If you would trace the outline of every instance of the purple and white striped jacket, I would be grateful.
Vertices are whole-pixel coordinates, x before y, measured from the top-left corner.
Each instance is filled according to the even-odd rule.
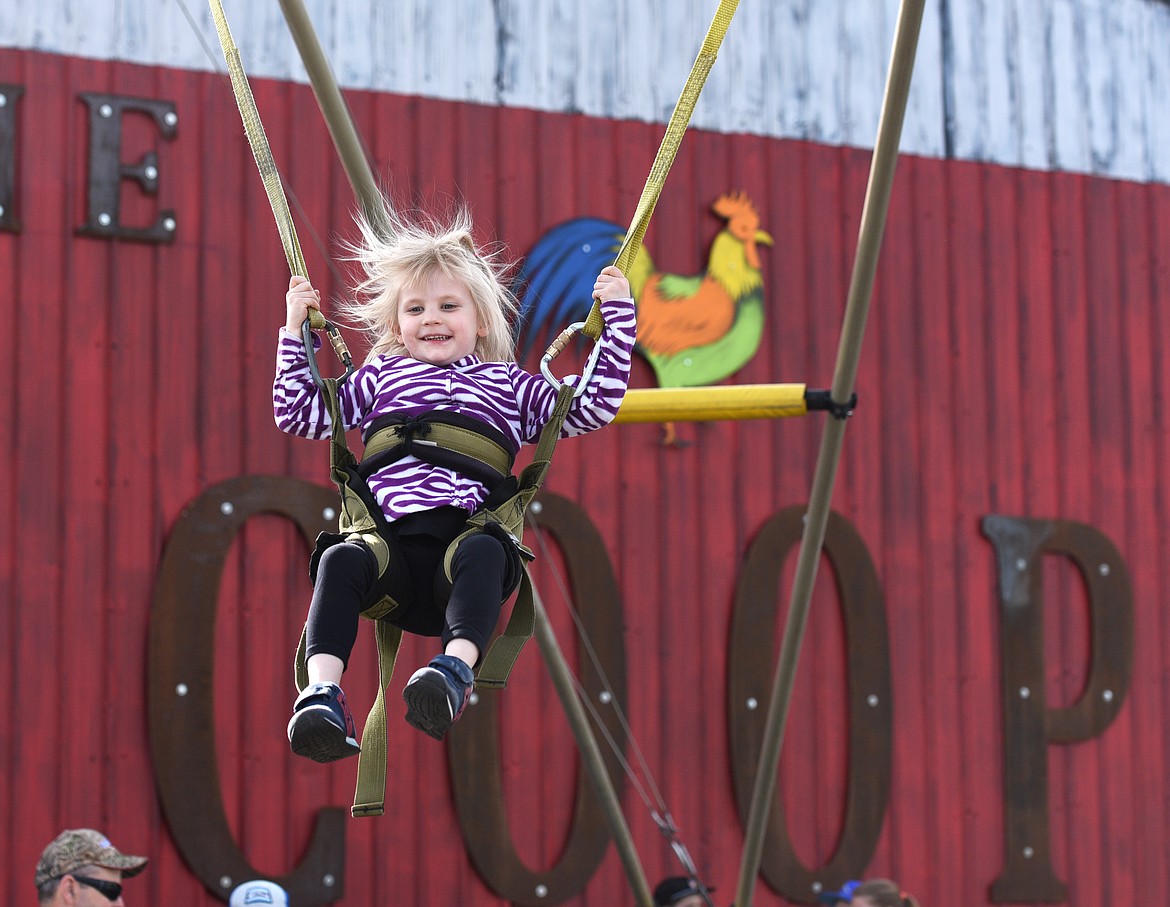
[[[382,355],[358,368],[341,388],[340,405],[346,430],[359,427],[364,434],[372,421],[391,412],[416,415],[435,410],[453,411],[479,419],[507,436],[515,446],[536,441],[554,406],[557,392],[541,375],[532,375],[513,363],[483,362],[473,354],[443,368],[406,357]],[[573,401],[561,437],[577,436],[604,426],[615,417],[628,384],[635,333],[634,300],[620,299],[602,303],[605,327],[598,342],[599,359],[585,390]],[[390,521],[412,512],[453,504],[472,512],[484,501],[488,488],[470,477],[408,456],[371,475],[368,486]],[[273,392],[274,415],[277,426],[287,433],[313,439],[327,439],[331,432],[330,420],[317,386],[313,383],[303,341],[281,327]]]

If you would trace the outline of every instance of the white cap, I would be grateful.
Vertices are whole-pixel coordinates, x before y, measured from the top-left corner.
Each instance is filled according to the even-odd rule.
[[[264,880],[254,880],[242,883],[233,890],[230,897],[229,907],[289,907],[289,900],[286,891],[278,884]]]

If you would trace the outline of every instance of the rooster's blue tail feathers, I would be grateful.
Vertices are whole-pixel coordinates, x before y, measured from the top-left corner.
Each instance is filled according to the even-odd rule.
[[[593,283],[600,270],[613,262],[624,238],[624,227],[597,218],[578,218],[560,224],[542,236],[528,254],[513,286],[513,291],[520,302],[518,357],[521,361],[541,337],[572,322],[584,320],[591,308]]]

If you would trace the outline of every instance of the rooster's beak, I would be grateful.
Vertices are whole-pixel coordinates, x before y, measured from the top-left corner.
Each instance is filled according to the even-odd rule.
[[[762,230],[757,230],[751,242],[747,243],[745,247],[746,258],[749,265],[754,269],[759,270],[761,265],[757,248],[758,244],[762,243],[769,246],[773,246],[773,239],[770,234]]]

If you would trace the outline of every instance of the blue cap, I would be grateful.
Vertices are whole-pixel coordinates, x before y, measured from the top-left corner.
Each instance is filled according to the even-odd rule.
[[[847,882],[837,891],[830,891],[821,893],[818,898],[818,903],[825,904],[830,904],[847,903],[851,901],[856,890],[861,884],[861,880],[852,880]]]

